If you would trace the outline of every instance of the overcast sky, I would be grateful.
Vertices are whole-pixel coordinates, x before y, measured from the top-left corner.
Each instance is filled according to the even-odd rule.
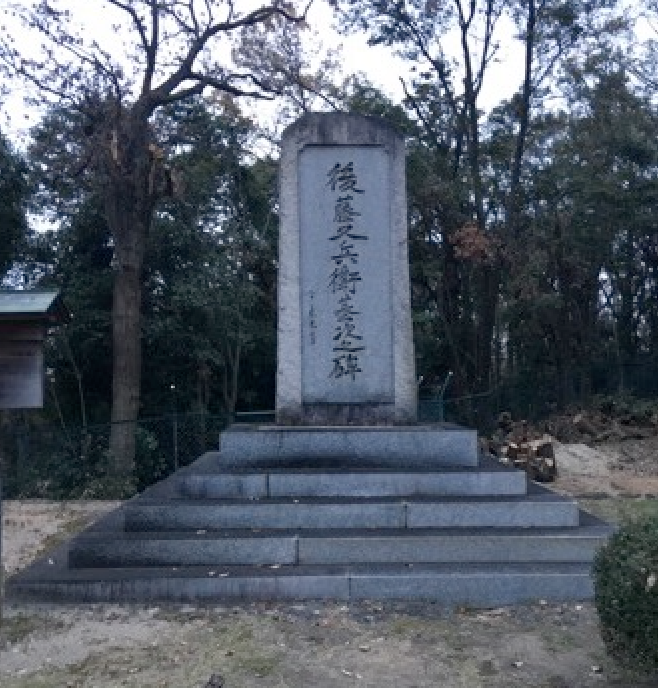
[[[403,97],[399,77],[408,78],[410,65],[396,58],[389,47],[368,47],[364,35],[344,37],[340,35],[332,28],[335,21],[330,8],[325,0],[315,0],[308,14],[309,24],[320,33],[327,47],[343,44],[344,68],[345,74],[360,71],[365,72],[373,83],[381,88],[396,101]],[[497,36],[501,46],[497,55],[497,61],[489,66],[479,101],[482,108],[487,110],[509,97],[519,88],[522,76],[523,55],[521,43],[513,39],[514,28],[509,20],[502,18],[497,28]],[[112,21],[123,21],[123,14],[102,0],[58,0],[58,5],[70,7],[75,21],[82,26],[85,38],[94,38],[114,53],[121,48],[121,38],[111,30]],[[16,93],[0,106],[0,128],[19,146],[24,145],[27,130],[39,121],[40,113],[25,107],[20,93]],[[456,34],[445,41],[447,53],[459,54],[459,38]],[[646,38],[652,30],[646,21],[638,24],[638,38]],[[255,0],[237,0],[238,7],[259,6],[264,3]],[[2,21],[10,32],[17,32],[16,25],[11,23],[11,17],[4,14]],[[22,47],[26,50],[36,44],[34,33],[28,39],[27,35]],[[258,113],[267,112],[267,108],[259,104]],[[27,4],[30,0],[16,0]]]
[[[373,83],[381,88],[396,101],[403,97],[399,77],[408,77],[410,65],[395,57],[391,48],[383,47],[368,47],[365,36],[341,36],[332,27],[335,21],[330,8],[324,0],[315,0],[308,14],[309,24],[320,33],[327,48],[341,44],[343,48],[345,74],[360,71],[365,72]],[[508,35],[509,40],[503,42],[498,56],[500,63],[492,64],[482,92],[482,106],[488,109],[513,93],[519,85],[521,78],[522,52],[519,43],[511,39],[512,27],[508,24],[499,26],[502,36]],[[118,36],[111,29],[112,17],[116,9],[108,7],[104,0],[60,0],[61,5],[70,7],[75,20],[83,26],[85,38],[95,37],[102,46],[116,49]],[[19,145],[23,145],[26,131],[38,121],[40,114],[33,109],[25,108],[21,92],[16,92],[0,105],[0,124],[2,131]],[[2,19],[8,31],[24,35],[6,14]],[[24,51],[35,45],[33,33],[23,44]],[[459,50],[458,39],[455,35],[454,50]],[[239,6],[245,3],[252,4],[252,0],[239,0]],[[116,15],[118,20],[122,19],[121,15]]]

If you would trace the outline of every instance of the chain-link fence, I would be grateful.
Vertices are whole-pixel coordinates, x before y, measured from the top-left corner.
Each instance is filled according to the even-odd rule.
[[[105,496],[108,479],[109,458],[108,451],[111,424],[94,425],[74,428],[44,423],[38,415],[27,412],[11,412],[0,427],[0,451],[3,491],[6,497],[93,498]],[[167,415],[143,419],[136,422],[135,481],[138,489],[142,489],[192,461],[206,451],[218,448],[220,432],[228,425],[228,416],[203,413],[173,413]]]
[[[478,394],[457,396],[450,384],[419,390],[418,419],[422,423],[448,421],[475,428],[483,435],[490,435],[495,429],[498,418],[503,411],[511,413],[515,420],[537,421],[570,405],[588,405],[594,397],[627,395],[639,398],[658,398],[658,362],[647,361],[618,366],[594,364],[586,370],[573,370],[558,381],[555,375],[519,375]],[[0,467],[4,494],[8,497],[90,498],[107,496],[110,424],[74,428],[45,423],[41,414],[32,412],[4,412],[0,417]],[[228,424],[229,416],[203,413],[173,413],[139,420],[136,425],[136,485],[140,490],[189,463],[206,451],[216,449],[220,433]],[[240,422],[274,423],[274,411],[236,413],[236,420]]]
[[[508,412],[517,420],[538,421],[564,409],[575,406],[587,406],[596,398],[625,396],[640,399],[658,398],[658,361],[646,360],[620,364],[615,361],[595,362],[586,367],[574,367],[566,371],[530,371],[506,378],[482,393],[458,396],[445,379],[431,389],[419,389],[418,417],[421,422],[452,422],[474,427],[483,435],[489,434],[495,429],[498,418],[502,412]]]

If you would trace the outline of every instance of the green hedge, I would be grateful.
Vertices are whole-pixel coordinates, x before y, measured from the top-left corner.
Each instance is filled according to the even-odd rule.
[[[597,554],[594,562],[595,600],[602,636],[608,652],[618,663],[626,667],[644,671],[658,671],[658,516],[650,516],[625,524]]]

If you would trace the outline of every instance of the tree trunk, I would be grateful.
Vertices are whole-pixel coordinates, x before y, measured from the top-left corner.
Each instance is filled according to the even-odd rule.
[[[510,191],[507,212],[508,236],[513,240],[518,240],[520,231],[519,222],[521,199],[521,173],[530,120],[530,115],[532,96],[532,73],[535,42],[536,18],[536,8],[534,0],[527,0],[527,13],[525,47],[525,70],[520,102],[518,104],[518,132],[516,138],[511,170]]]
[[[442,257],[442,269],[443,281],[437,289],[438,294],[437,298],[444,328],[444,334],[450,353],[450,368],[454,375],[451,386],[458,396],[467,394],[468,389],[468,377],[467,370],[468,366],[465,354],[465,346],[463,334],[463,317],[460,313],[459,307],[460,295],[463,289],[463,285],[460,281],[453,244],[448,240],[444,242]]]
[[[235,411],[237,401],[240,359],[241,354],[240,331],[233,351],[230,342],[227,342],[225,346],[225,356],[223,386],[223,395],[225,407],[228,414],[232,417]]]
[[[478,303],[477,310],[478,314],[476,330],[476,384],[478,391],[484,391],[490,388],[493,356],[492,351],[497,315],[498,296],[499,292],[498,273],[495,267],[483,264],[480,268]]]
[[[141,285],[140,272],[135,269],[119,269],[115,277],[113,305],[113,372],[112,395],[112,426],[110,438],[110,449],[117,475],[127,478],[132,475],[134,468],[135,446],[135,424],[139,409],[141,357],[141,338],[140,334],[141,322]]]
[[[135,462],[135,434],[140,405],[141,379],[141,328],[142,272],[147,237],[153,214],[156,195],[156,178],[158,159],[152,156],[149,150],[148,114],[136,105],[131,113],[120,112],[110,133],[107,154],[107,185],[105,191],[105,208],[108,225],[114,240],[114,284],[112,322],[113,338],[112,423],[109,446],[115,479],[129,489],[132,484]]]
[[[121,224],[130,224],[130,228],[123,226],[118,232],[113,231],[115,239],[115,274],[112,317],[113,345],[112,410],[111,417],[112,423],[109,447],[112,458],[115,477],[122,481],[131,482],[135,464],[135,441],[136,421],[139,413],[141,380],[141,280],[147,230],[147,226],[137,213],[128,213],[124,210],[114,218]]]

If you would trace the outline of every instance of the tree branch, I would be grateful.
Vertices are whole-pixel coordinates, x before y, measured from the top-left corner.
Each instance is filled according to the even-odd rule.
[[[134,7],[120,0],[108,0],[109,3],[129,14],[132,20],[134,25],[138,32],[144,49],[147,54],[149,50],[149,44],[146,33],[146,28],[143,23],[143,22],[139,17]],[[152,8],[156,3],[151,0],[152,4]]]
[[[423,124],[431,139],[436,149],[440,148],[440,142],[437,136],[434,128],[429,120],[422,111],[417,99],[409,92],[406,83],[401,76],[399,79],[401,83],[405,97],[411,104],[416,115]]]
[[[218,23],[207,27],[191,44],[178,70],[148,95],[149,105],[150,110],[165,102],[170,102],[170,95],[185,81],[196,77],[192,76],[194,63],[201,52],[207,45],[212,38],[221,33],[229,33],[235,30],[260,24],[275,16],[279,16],[291,22],[298,23],[304,21],[310,4],[305,9],[304,14],[299,17],[280,7],[273,6],[260,8],[238,19]],[[249,92],[238,91],[235,95],[251,95],[258,96]],[[226,90],[233,92],[230,88]]]
[[[476,86],[475,89],[476,96],[480,93],[484,79],[484,75],[486,68],[496,52],[495,47],[490,56],[489,52],[491,41],[498,16],[495,17],[493,0],[487,0],[486,19],[484,42],[480,64],[475,79]]]
[[[159,43],[159,15],[157,1],[151,0],[151,40],[150,45],[146,49],[146,56],[147,62],[142,87],[142,94],[149,92],[152,87],[152,81],[156,66],[157,54]]]
[[[429,49],[422,36],[420,31],[408,15],[404,13],[397,14],[397,19],[403,23],[411,33],[415,44],[418,48],[423,56],[432,66],[437,73],[442,87],[444,91],[449,104],[455,115],[458,113],[458,107],[445,67],[445,63],[442,57],[438,58],[434,58],[429,51]]]

